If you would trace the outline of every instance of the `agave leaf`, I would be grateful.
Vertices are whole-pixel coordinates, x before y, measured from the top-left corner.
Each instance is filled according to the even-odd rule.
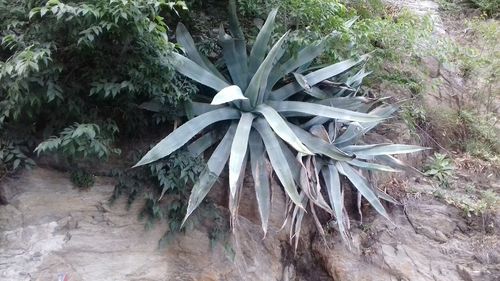
[[[220,138],[217,134],[212,131],[205,134],[196,140],[189,144],[187,148],[190,153],[195,156],[199,156],[200,155],[207,149],[216,143]]]
[[[202,130],[212,124],[223,120],[236,119],[240,117],[240,113],[238,110],[231,108],[221,108],[201,115],[190,120],[175,130],[157,144],[143,156],[141,160],[133,166],[135,167],[147,164],[153,162],[169,155],[181,147]]]
[[[411,153],[429,149],[424,147],[414,145],[394,144],[375,144],[373,145],[351,145],[343,147],[342,149],[347,152],[354,153],[360,156],[368,156],[387,155],[400,154]]]
[[[240,44],[241,40],[234,39],[224,32],[223,26],[221,26],[219,34],[219,39],[222,45],[223,57],[233,81],[237,85],[242,89],[246,89],[248,85],[248,69],[246,53],[246,47],[244,46],[242,51]]]
[[[360,193],[364,197],[368,200],[369,203],[373,206],[376,211],[385,217],[390,220],[390,219],[385,209],[379,200],[377,195],[369,186],[367,180],[350,167],[349,164],[341,162],[336,162],[336,167],[339,173],[347,177],[353,185]]]
[[[316,103],[344,109],[360,112],[366,113],[373,105],[382,99],[371,99],[363,97],[334,97],[332,98],[322,99],[316,102]]]
[[[231,85],[223,89],[216,94],[213,99],[211,103],[211,105],[219,105],[237,100],[245,100],[247,99],[243,94],[239,86],[235,85]]]
[[[390,172],[401,172],[401,170],[395,169],[391,167],[379,164],[366,162],[355,159],[349,161],[348,162],[350,165],[365,169],[372,170]]]
[[[310,86],[314,86],[318,83],[342,73],[348,70],[357,65],[368,58],[368,55],[363,55],[356,59],[351,59],[340,62],[323,68],[310,73],[305,76],[305,78]],[[290,83],[276,90],[271,93],[269,98],[273,100],[284,100],[293,95],[301,91],[302,89],[298,83]]]
[[[212,72],[199,65],[191,60],[177,53],[173,53],[173,65],[176,70],[180,73],[190,78],[195,81],[207,86],[217,91],[219,91],[231,85],[225,81]]]
[[[311,127],[309,131],[310,131],[310,133],[328,143],[330,143],[332,142],[328,133],[324,126],[318,125]]]
[[[303,157],[300,152],[297,157],[298,162],[300,163],[302,167],[300,171],[300,175],[299,184],[301,189],[311,202],[317,206],[323,209],[328,213],[332,213],[332,209],[328,205],[324,199],[321,193],[321,187],[318,172],[319,174],[318,167],[312,157],[308,156],[306,157],[304,162]]]
[[[208,193],[219,177],[228,160],[230,154],[231,146],[236,130],[236,125],[234,122],[229,128],[225,135],[211,156],[207,163],[207,169],[201,174],[199,179],[193,187],[188,203],[187,212],[183,220],[182,225],[183,225],[192,213],[199,205]]]
[[[283,86],[278,89],[271,91],[268,98],[270,100],[281,101],[286,99],[297,93],[301,92],[303,89],[298,82],[292,82]]]
[[[224,77],[211,62],[199,53],[194,42],[194,41],[186,27],[182,23],[178,23],[176,30],[176,38],[178,43],[182,46],[187,57],[196,63],[217,76],[222,80],[226,81]]]
[[[341,62],[325,67],[310,73],[305,76],[310,85],[314,85],[325,80],[335,76],[344,72],[359,64],[361,62],[365,61],[368,57],[368,55],[363,55],[358,58],[345,60]]]
[[[312,87],[309,85],[307,80],[304,75],[295,72],[293,74],[295,78],[297,83],[304,89],[304,92],[315,98],[320,99],[326,99],[329,97],[328,94],[323,91],[317,87]]]
[[[280,148],[280,145],[274,133],[268,124],[263,118],[258,118],[253,124],[261,136],[264,142],[269,159],[271,163],[272,167],[290,199],[297,205],[303,208],[296,186],[294,182],[294,177],[288,164],[285,156]]]
[[[300,175],[300,164],[296,160],[296,156],[292,152],[288,146],[282,139],[278,138],[277,139],[278,141],[281,149],[285,158],[294,177],[295,182],[300,182],[299,173]]]
[[[260,104],[254,111],[261,113],[278,136],[298,151],[308,155],[313,153],[305,146],[304,146],[300,140],[293,132],[289,127],[284,119],[272,108],[264,104]]]
[[[383,191],[379,189],[376,189],[376,191],[378,195],[379,198],[391,203],[395,204],[396,205],[401,205],[401,203],[399,202],[391,196],[386,193]]]
[[[317,116],[312,118],[301,126],[305,129],[309,129],[314,126],[322,125],[327,122],[331,120],[331,118],[321,116]]]
[[[288,124],[292,130],[304,144],[312,150],[312,152],[330,157],[332,159],[342,161],[347,161],[352,159],[353,157],[339,150],[333,145],[319,138],[314,136],[308,132],[297,126],[290,123]]]
[[[412,167],[405,164],[405,163],[398,159],[392,156],[388,155],[381,155],[377,156],[367,156],[366,158],[370,160],[374,160],[379,161],[387,165],[397,169],[403,170],[409,172],[415,172],[419,174],[423,174],[420,171]]]
[[[267,86],[267,82],[271,71],[276,63],[281,57],[285,50],[282,46],[285,40],[289,33],[289,30],[281,37],[271,49],[269,53],[266,57],[253,76],[250,82],[248,87],[245,92],[245,96],[249,98],[251,105],[255,107],[258,104],[262,103]]]
[[[186,111],[188,112],[188,116],[192,116],[192,117],[201,115],[217,109],[225,108],[225,106],[223,105],[212,105],[207,103],[195,102],[191,102],[186,104]]]
[[[334,165],[327,165],[322,168],[322,173],[325,183],[331,206],[334,211],[337,222],[338,227],[342,238],[347,241],[349,236],[348,235],[348,230],[345,223],[346,219],[344,216],[344,204],[343,195],[341,189],[340,179],[339,174],[337,170]]]
[[[304,90],[309,91],[311,90],[311,87],[308,82],[304,75],[303,75],[299,73],[293,73],[294,77],[299,84]]]
[[[358,123],[350,123],[345,132],[342,133],[333,143],[337,146],[342,146],[351,144],[357,141],[363,134],[362,126]]]
[[[230,222],[230,225],[234,232],[235,228],[236,230],[237,216],[239,207],[239,203],[241,198],[241,189],[243,184],[244,178],[244,176],[246,172],[246,168],[248,157],[248,153],[245,153],[242,166],[240,170],[240,175],[238,176],[238,180],[236,184],[235,190],[235,194],[230,196],[229,199]]]
[[[323,105],[305,102],[291,101],[269,101],[268,104],[272,107],[279,112],[290,112],[303,113],[308,114],[312,116],[321,116],[336,119],[351,121],[362,122],[366,122],[383,120],[385,118],[369,114],[363,113],[342,109],[332,107]]]
[[[362,84],[362,80],[367,76],[373,72],[370,71],[366,72],[364,67],[354,75],[349,77],[346,81],[346,84],[349,86],[353,87],[357,87]]]
[[[255,117],[255,115],[247,112],[248,113],[243,113],[239,121],[238,125],[232,145],[231,150],[231,155],[229,161],[229,178],[230,192],[233,198],[236,194],[236,188],[241,174],[241,170],[243,166],[243,162],[247,153],[248,143],[251,128],[253,120]]]
[[[305,214],[305,209],[298,207],[300,206],[295,206],[293,215],[292,216],[292,221],[290,235],[291,233],[290,240],[294,239],[294,247],[295,251],[296,251],[300,237],[300,235],[302,223],[303,218]],[[301,193],[301,200],[304,206],[307,204],[308,200],[304,193]]]
[[[269,14],[264,25],[263,26],[260,31],[251,50],[249,60],[249,73],[255,73],[263,61],[267,51],[274,27],[274,24],[278,9],[273,9]]]
[[[261,220],[262,228],[264,232],[264,236],[266,236],[271,205],[270,181],[270,177],[267,166],[264,145],[257,132],[253,131],[250,134],[250,149],[251,169],[254,181],[254,186]]]
[[[383,105],[374,109],[369,113],[372,114],[383,117],[388,118],[395,112],[397,111],[398,107],[390,105]],[[366,133],[374,128],[381,123],[379,122],[381,121],[376,121],[374,122],[370,122],[363,124],[362,125],[363,129],[363,133]]]
[[[318,43],[320,44],[312,44],[307,46],[300,50],[297,54],[293,56],[280,66],[276,71],[271,74],[271,77],[268,85],[268,89],[270,89],[282,78],[289,73],[295,70],[301,66],[313,60],[323,52],[325,47],[327,38],[325,38]]]
[[[319,87],[314,86],[313,88],[312,86],[310,90],[303,91],[307,94],[317,99],[325,99],[329,97],[327,93],[319,88]]]

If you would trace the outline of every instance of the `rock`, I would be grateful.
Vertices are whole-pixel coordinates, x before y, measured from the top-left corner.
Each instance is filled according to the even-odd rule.
[[[387,280],[434,281],[467,280],[468,276],[474,281],[494,281],[500,277],[497,239],[493,237],[490,244],[483,246],[483,253],[473,248],[472,233],[465,235],[456,230],[462,221],[459,213],[456,209],[431,199],[406,203],[407,217],[400,208],[392,207],[392,222],[367,212],[364,217],[365,231],[352,227],[353,242],[350,250],[337,235],[327,235],[326,241],[313,233],[314,226],[309,217],[305,217],[298,252],[294,253],[288,242],[288,232],[279,230],[282,223],[285,206],[282,190],[273,184],[273,204],[267,236],[264,240],[252,186],[248,182],[244,188],[237,228],[231,242],[218,242],[213,249],[207,229],[200,226],[178,237],[165,248],[159,248],[158,243],[167,227],[165,222],[157,224],[153,229],[145,231],[143,223],[136,219],[142,202],[133,203],[130,211],[126,211],[126,198],[121,198],[112,207],[106,204],[113,191],[113,182],[109,178],[96,177],[96,184],[90,191],[81,192],[73,188],[66,174],[39,168],[22,173],[19,179],[5,182],[3,187],[13,192],[8,205],[0,206],[0,281],[56,280],[60,274],[65,274],[73,281],[101,280],[106,281],[190,280],[213,281],[223,280],[288,281],[383,281]],[[220,198],[227,195],[227,189],[220,185],[212,196]],[[476,259],[481,254],[486,258]]]
[[[459,275],[463,281],[473,281],[473,280],[470,274],[467,269],[461,266],[457,265],[456,267]]]
[[[280,243],[271,231],[263,241],[260,224],[255,224],[244,218],[240,218],[238,226],[238,243],[232,246],[237,255],[233,262],[224,242],[219,243],[212,249],[209,236],[203,228],[193,230],[175,240],[172,244],[163,249],[158,249],[158,242],[166,230],[166,224],[160,223],[151,230],[146,231],[142,222],[138,221],[137,216],[141,206],[140,202],[134,203],[130,211],[125,210],[126,200],[123,198],[110,207],[106,203],[113,190],[112,182],[108,179],[97,177],[95,186],[89,192],[80,192],[73,188],[65,174],[38,168],[21,175],[20,179],[6,183],[9,188],[19,187],[20,192],[10,200],[11,204],[0,207],[0,281],[57,280],[58,274],[67,274],[71,281],[101,280],[105,281],[148,280],[281,280],[283,272]]]
[[[430,77],[432,78],[436,78],[440,76],[440,68],[441,64],[439,60],[435,57],[431,56],[428,56],[421,58],[421,64],[424,68],[424,72]]]

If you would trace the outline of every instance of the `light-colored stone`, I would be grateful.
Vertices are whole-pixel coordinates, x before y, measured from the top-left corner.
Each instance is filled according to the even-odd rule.
[[[491,253],[499,252],[498,245],[494,243],[487,247],[488,252],[479,252],[472,247],[468,235],[464,235],[457,226],[463,223],[457,210],[434,200],[423,200],[407,205],[408,218],[396,207],[391,214],[394,224],[385,219],[366,214],[365,221],[371,225],[363,231],[354,226],[352,248],[348,249],[336,235],[327,237],[326,242],[314,234],[310,218],[306,216],[298,252],[294,255],[288,242],[288,235],[285,231],[277,232],[282,223],[285,206],[281,191],[277,186],[273,187],[273,207],[267,235],[264,240],[251,185],[244,187],[244,200],[240,206],[240,216],[231,248],[236,254],[234,260],[221,242],[212,250],[207,230],[201,226],[178,237],[167,248],[158,249],[158,242],[167,228],[166,223],[160,223],[150,230],[145,230],[143,223],[136,219],[142,202],[134,203],[130,210],[126,210],[126,201],[123,197],[111,207],[106,204],[114,188],[110,179],[97,177],[97,183],[90,191],[82,192],[72,188],[66,174],[39,168],[24,173],[18,178],[4,183],[4,187],[16,191],[9,204],[0,207],[0,281],[55,281],[59,274],[67,274],[71,281],[129,281],[186,280],[216,281],[220,280],[291,281],[388,281],[397,280],[420,281],[441,281],[460,280],[466,271],[474,281],[492,281],[499,277],[498,260]],[[476,259],[482,253],[487,253],[487,259]],[[225,193],[223,187],[216,194]]]
[[[280,242],[275,239],[273,233],[268,233],[266,240],[262,240],[262,233],[259,226],[243,218],[239,219],[239,241],[233,249],[239,254],[233,262],[220,243],[212,250],[207,232],[203,228],[190,231],[187,235],[181,236],[164,249],[158,249],[158,242],[166,230],[166,225],[161,223],[157,225],[151,230],[145,230],[144,224],[136,218],[141,206],[139,201],[133,205],[131,211],[126,211],[124,198],[112,206],[106,206],[114,187],[108,179],[98,178],[95,186],[89,192],[83,192],[73,189],[65,174],[39,168],[22,175],[20,179],[7,182],[8,188],[20,190],[19,194],[10,199],[10,205],[0,206],[0,281],[57,280],[58,273],[66,273],[72,281],[101,280],[105,281],[150,280],[280,280],[283,270],[280,260]]]

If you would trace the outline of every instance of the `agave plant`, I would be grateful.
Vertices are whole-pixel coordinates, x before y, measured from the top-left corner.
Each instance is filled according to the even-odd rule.
[[[378,198],[382,194],[371,190],[355,170],[360,169],[391,170],[385,166],[369,163],[369,151],[381,151],[388,153],[416,151],[420,147],[385,145],[378,147],[351,146],[359,135],[388,117],[388,107],[373,107],[377,101],[353,96],[362,80],[368,73],[361,69],[355,75],[345,78],[346,73],[366,61],[367,55],[337,63],[321,68],[310,67],[311,63],[324,49],[326,39],[316,44],[304,47],[294,55],[286,54],[287,32],[269,49],[277,10],[275,8],[269,15],[248,55],[246,42],[241,38],[233,38],[221,27],[219,37],[225,64],[223,71],[219,71],[211,62],[197,51],[193,40],[184,25],[179,24],[176,31],[177,42],[183,47],[185,55],[173,54],[172,60],[177,71],[195,81],[214,90],[212,95],[203,101],[204,96],[199,95],[200,101],[190,103],[188,115],[191,119],[175,130],[153,147],[135,166],[144,165],[160,159],[185,146],[195,155],[201,155],[215,145],[206,167],[191,192],[185,221],[199,205],[218,179],[227,163],[229,171],[229,207],[233,223],[236,216],[246,165],[250,163],[263,230],[266,234],[270,207],[270,177],[275,174],[297,211],[306,209],[305,197],[341,220],[342,216],[339,212],[341,196],[335,189],[330,198],[332,208],[321,199],[321,187],[312,187],[302,183],[299,157],[314,157],[339,170],[341,174],[346,175],[360,192],[381,214],[387,215]],[[316,132],[316,128],[328,122],[335,125],[332,132],[347,129],[337,138],[326,138]],[[328,188],[339,176],[332,171],[323,174]],[[145,108],[153,108],[148,103]]]
[[[345,124],[337,121],[321,122],[309,122],[306,128],[314,136],[348,154],[355,155],[354,159],[347,161],[338,160],[324,155],[309,155],[297,154],[298,163],[293,167],[296,180],[300,183],[301,191],[301,197],[303,205],[308,204],[317,227],[320,233],[325,234],[314,209],[318,207],[331,214],[336,218],[337,227],[341,236],[345,241],[349,241],[349,221],[348,214],[344,207],[344,195],[341,177],[345,177],[358,192],[358,205],[361,201],[361,196],[367,199],[377,212],[389,219],[387,212],[378,198],[397,204],[396,200],[381,190],[372,186],[363,174],[373,171],[396,172],[412,169],[391,155],[415,152],[426,149],[418,146],[394,144],[364,144],[361,137],[377,126],[380,122],[356,123]],[[306,211],[295,206],[290,206],[287,219],[291,218],[290,229],[290,240],[295,240],[295,248],[299,239],[301,223]],[[389,116],[395,111],[396,107],[384,105],[377,107],[371,111],[379,116]],[[371,107],[376,100],[363,99],[357,98],[365,104],[365,106],[357,105],[358,110],[362,112]],[[328,200],[324,199],[323,194],[328,195]]]

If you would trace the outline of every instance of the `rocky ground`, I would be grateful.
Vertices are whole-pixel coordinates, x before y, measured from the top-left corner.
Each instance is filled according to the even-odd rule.
[[[111,178],[98,178],[97,183],[90,191],[80,191],[73,188],[66,174],[42,168],[24,172],[18,179],[9,179],[2,187],[9,200],[9,205],[0,206],[0,280],[57,280],[58,274],[67,274],[71,281],[86,280],[310,280],[412,280],[446,280],[500,280],[500,247],[494,230],[488,234],[478,225],[470,221],[456,208],[441,202],[428,195],[430,189],[436,189],[423,180],[419,183],[414,181],[405,184],[412,196],[408,196],[403,207],[391,207],[393,223],[381,218],[368,216],[361,227],[354,227],[352,249],[348,248],[335,237],[325,241],[311,232],[304,235],[296,255],[292,251],[283,232],[278,232],[284,203],[275,198],[271,232],[263,240],[257,215],[250,204],[243,204],[238,233],[238,243],[233,245],[237,255],[233,260],[221,244],[211,248],[209,235],[202,228],[190,231],[165,248],[159,248],[158,243],[167,227],[160,223],[150,230],[145,230],[144,225],[137,217],[139,202],[127,211],[126,202],[120,201],[109,207],[108,201],[113,189]]]

